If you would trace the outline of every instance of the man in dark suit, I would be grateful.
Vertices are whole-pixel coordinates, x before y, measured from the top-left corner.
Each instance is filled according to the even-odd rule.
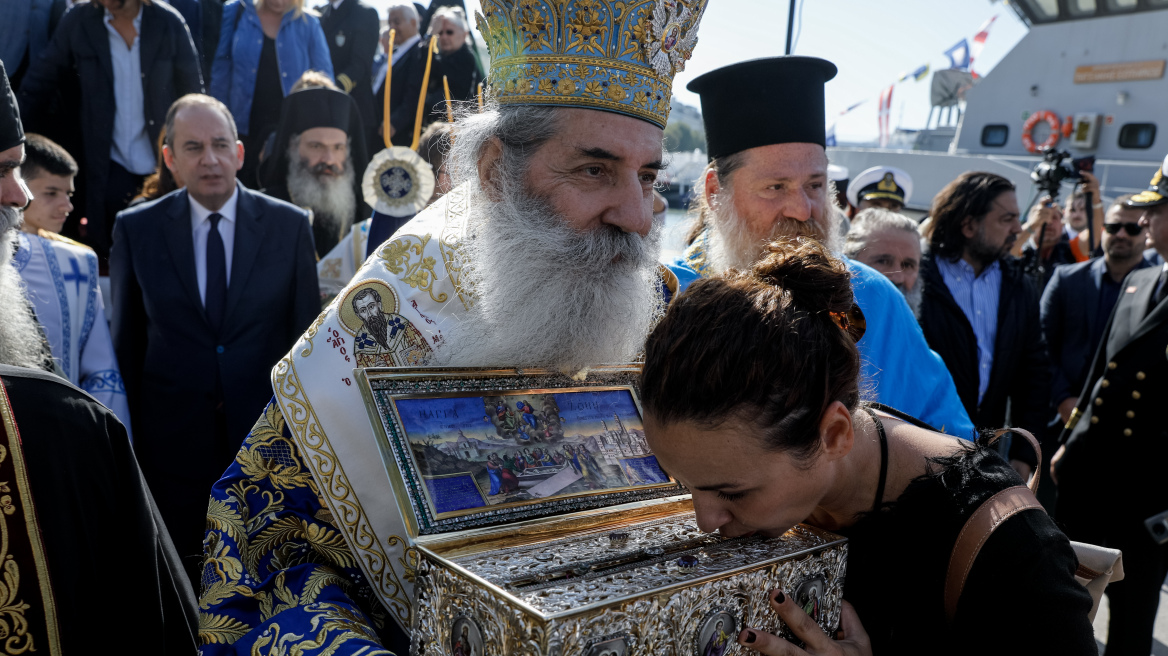
[[[37,118],[53,100],[58,86],[75,78],[80,84],[80,105],[71,107],[76,114],[65,119],[82,125],[83,152],[81,172],[85,180],[84,216],[89,220],[83,240],[94,248],[103,262],[107,259],[113,219],[138,190],[144,176],[153,172],[156,165],[156,143],[168,108],[181,95],[204,91],[199,61],[191,36],[180,13],[167,3],[136,0],[97,0],[79,5],[65,13],[47,48],[30,66],[18,94],[22,115]],[[33,119],[26,127],[41,132]]]
[[[1112,310],[1119,298],[1123,280],[1131,271],[1152,266],[1143,256],[1144,229],[1139,223],[1142,210],[1124,205],[1133,196],[1127,195],[1117,199],[1106,212],[1101,243],[1104,255],[1088,261],[1056,268],[1041,298],[1041,322],[1052,366],[1052,401],[1059,414],[1058,428],[1069,420],[1071,412],[1078,404],[1078,393],[1085,383],[1091,358],[1096,351]]]
[[[182,559],[195,577],[200,559],[208,490],[232,461],[255,416],[270,398],[269,371],[320,311],[311,229],[306,211],[243,188],[234,180],[244,153],[228,108],[208,95],[192,94],[178,100],[167,115],[166,164],[188,187],[121,213],[115,226],[111,265],[113,339],[131,405],[137,455]]]
[[[977,430],[993,429],[1012,424],[1040,435],[1047,422],[1049,410],[1050,370],[1039,322],[1040,290],[1010,251],[1022,229],[1015,190],[1011,181],[990,172],[965,172],[934,197],[931,214],[932,221],[924,236],[929,240],[929,251],[921,263],[922,298],[919,320],[928,345],[941,356],[954,379],[959,395]],[[1025,480],[1036,459],[1029,446],[1016,439],[1011,446],[1011,463]]]
[[[1168,434],[1162,409],[1168,384],[1168,264],[1136,270],[1126,277],[1079,399],[1063,433],[1063,443],[1051,464],[1051,472],[1059,487],[1058,519],[1069,538],[1122,550],[1126,579],[1109,585],[1110,621],[1106,655],[1151,653],[1152,635],[1161,587],[1168,573],[1168,545],[1155,543],[1143,520],[1168,510],[1168,487],[1164,483],[1164,469],[1168,462]],[[1146,243],[1163,256],[1168,255],[1168,181],[1162,168],[1154,177],[1150,188],[1127,201],[1126,205],[1143,211],[1138,223],[1147,230]]]
[[[420,44],[419,17],[417,10],[411,5],[391,6],[388,12],[388,26],[394,30],[393,54],[391,62],[383,51],[375,64],[374,80],[376,115],[373,124],[375,134],[381,134],[383,130],[390,130],[393,143],[400,145],[410,145],[425,61],[425,44]],[[386,72],[390,67],[390,126],[383,126],[383,115]],[[388,32],[382,35],[382,49],[388,51]],[[379,152],[384,142],[378,141],[371,153]]]
[[[354,98],[364,126],[375,126],[377,117],[372,86],[372,69],[377,49],[380,23],[377,11],[359,0],[335,0],[316,9],[320,14],[320,22],[328,44],[336,81],[343,91]],[[370,129],[365,136],[368,145],[376,143],[374,130]]]

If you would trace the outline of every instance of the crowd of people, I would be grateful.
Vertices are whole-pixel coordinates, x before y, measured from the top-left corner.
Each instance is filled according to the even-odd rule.
[[[314,11],[298,0],[22,0],[20,43],[0,40],[0,356],[0,478],[10,462],[31,472],[16,493],[29,542],[16,547],[50,564],[26,575],[57,596],[58,614],[42,613],[28,625],[39,640],[81,650],[87,589],[96,588],[100,559],[136,558],[150,570],[110,601],[151,609],[138,618],[163,653],[245,653],[303,638],[302,652],[409,653],[406,557],[374,516],[358,529],[341,519],[364,499],[393,500],[352,374],[353,365],[537,366],[577,373],[596,363],[642,361],[645,437],[667,472],[690,489],[702,531],[779,533],[803,521],[851,539],[841,639],[830,648],[866,653],[1096,653],[1086,594],[1068,538],[1123,551],[1126,580],[1110,584],[1109,654],[1148,654],[1168,553],[1144,528],[1144,519],[1168,509],[1168,493],[1154,482],[1168,444],[1153,412],[1168,373],[1168,171],[1157,171],[1147,192],[1109,199],[1089,172],[1061,208],[1049,196],[1024,209],[1010,180],[991,173],[967,171],[938,192],[923,223],[903,213],[914,187],[908,172],[879,166],[849,178],[827,162],[823,88],[837,67],[817,58],[784,57],[741,62],[703,74],[688,85],[700,97],[710,162],[697,183],[684,255],[661,265],[656,184],[670,99],[651,103],[647,79],[667,89],[693,48],[692,39],[652,67],[640,49],[565,55],[562,41],[532,38],[523,47],[546,59],[586,57],[579,81],[549,63],[487,89],[461,7],[394,5],[380,34],[378,13],[358,0],[336,0]],[[966,519],[995,494],[1034,477],[1044,508],[1009,518],[987,544],[953,618],[940,603],[950,554]],[[361,183],[372,156],[392,144],[413,146],[436,182],[415,217],[375,213]],[[770,606],[810,649],[828,649],[821,631],[778,589]],[[1040,631],[1001,623],[1000,594],[1022,587]],[[765,654],[791,654],[778,636],[740,626],[739,644]],[[1020,438],[993,445],[978,436],[1009,425],[1040,437],[1041,454]],[[912,614],[885,598],[889,568],[904,570],[899,593],[920,601]],[[517,14],[489,11],[483,37],[496,48]],[[97,524],[118,507],[117,548]],[[696,34],[699,12],[678,19]],[[448,101],[462,103],[452,125]]]

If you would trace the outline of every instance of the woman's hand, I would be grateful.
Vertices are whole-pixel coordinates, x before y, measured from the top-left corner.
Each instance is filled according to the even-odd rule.
[[[756,629],[745,629],[738,637],[738,644],[768,656],[870,656],[872,652],[869,639],[853,606],[846,601],[842,604],[840,640],[832,640],[805,611],[781,591],[773,591],[769,597],[770,605],[796,637],[806,642],[803,650],[789,642],[772,634]]]
[[[1080,173],[1082,180],[1081,187],[1083,191],[1091,194],[1091,200],[1093,205],[1098,205],[1102,203],[1102,198],[1098,178],[1091,173],[1085,171]]]

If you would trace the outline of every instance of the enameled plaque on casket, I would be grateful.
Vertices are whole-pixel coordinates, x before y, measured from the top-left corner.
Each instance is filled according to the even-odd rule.
[[[638,365],[597,367],[578,377],[531,369],[369,368],[357,373],[409,541],[407,564],[414,585],[412,641],[414,651],[429,656],[726,656],[742,652],[735,637],[745,626],[790,635],[767,604],[767,591],[786,589],[830,636],[838,629],[847,556],[846,539],[803,524],[778,537],[727,538],[699,531],[688,492],[660,468],[645,439],[637,385]]]

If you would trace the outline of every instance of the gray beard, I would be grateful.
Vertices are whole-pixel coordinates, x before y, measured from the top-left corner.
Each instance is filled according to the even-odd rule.
[[[21,222],[20,210],[0,205],[0,364],[40,369],[45,355],[39,330],[30,305],[25,295],[23,282],[18,271],[10,264],[16,247],[17,229]]]
[[[300,159],[297,152],[290,152],[287,183],[290,200],[296,205],[313,211],[313,224],[326,227],[339,238],[347,233],[351,225],[356,207],[356,200],[354,194],[354,173],[351,161],[347,160],[342,174],[331,181],[326,182],[314,175]]]
[[[919,275],[912,289],[907,291],[897,286],[898,290],[902,292],[908,305],[912,311],[914,316],[918,319],[920,318],[920,307],[922,299],[922,290],[923,284]]]
[[[517,366],[540,367],[574,373],[592,365],[628,362],[638,358],[649,330],[663,314],[658,263],[660,228],[655,226],[647,238],[607,225],[581,235],[553,211],[548,201],[512,187],[503,190],[501,202],[490,201],[475,182],[471,182],[467,235],[463,243],[467,266],[465,274],[475,293],[475,303],[467,315],[453,326],[447,319],[445,346],[434,353],[437,364],[464,366]]]
[[[746,228],[746,223],[735,211],[731,192],[724,192],[713,205],[711,214],[712,224],[708,231],[709,246],[707,256],[714,274],[720,274],[731,269],[746,271],[764,255],[766,245],[776,239],[806,237],[817,240],[838,256],[841,250],[841,239],[840,226],[843,216],[835,207],[829,207],[830,217],[825,227],[814,219],[805,222],[786,219],[777,220],[769,235],[762,239],[752,236]]]

